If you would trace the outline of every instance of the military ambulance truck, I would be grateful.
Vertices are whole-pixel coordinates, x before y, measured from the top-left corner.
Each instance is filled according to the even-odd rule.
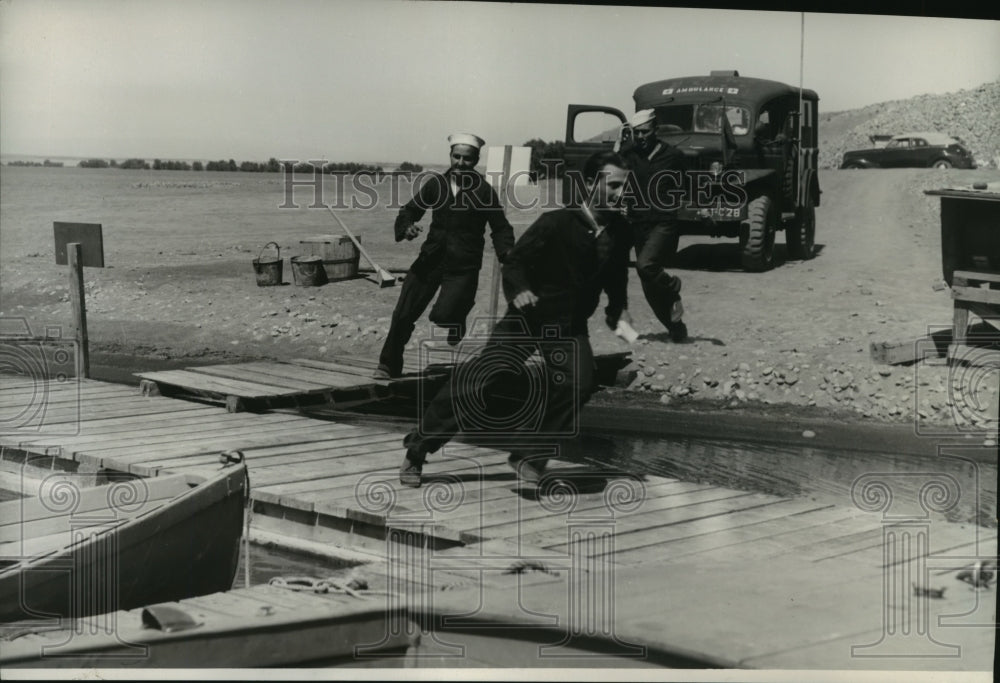
[[[657,116],[656,138],[683,151],[686,169],[683,186],[665,194],[675,198],[680,233],[739,239],[742,267],[749,271],[766,271],[774,265],[775,232],[783,229],[789,257],[808,260],[815,255],[815,209],[821,201],[817,175],[818,94],[770,80],[740,76],[737,71],[712,71],[709,75],[668,79],[640,85],[634,92],[635,110],[654,109]],[[615,149],[629,142],[630,130],[624,113],[613,107],[575,104],[568,107],[566,131],[566,174],[563,187],[563,201],[570,202],[579,183],[573,184],[573,170],[579,170],[585,158],[596,151]]]

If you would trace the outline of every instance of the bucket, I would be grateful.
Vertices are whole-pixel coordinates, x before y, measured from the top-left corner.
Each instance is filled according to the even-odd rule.
[[[292,270],[294,283],[299,286],[317,286],[325,284],[328,281],[322,258],[318,256],[297,256],[290,259]]]
[[[269,242],[264,246],[256,259],[253,259],[252,263],[256,277],[257,286],[273,286],[282,284],[282,267],[283,263],[280,254],[280,247],[274,242]],[[276,251],[276,256],[272,259],[262,259],[262,251],[272,244]]]

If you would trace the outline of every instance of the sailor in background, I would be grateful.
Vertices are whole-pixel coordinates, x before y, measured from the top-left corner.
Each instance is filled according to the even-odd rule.
[[[679,237],[675,207],[668,208],[671,200],[666,191],[680,186],[680,179],[685,167],[683,152],[657,139],[655,134],[657,123],[654,109],[647,109],[636,112],[625,129],[631,128],[632,137],[620,143],[620,152],[634,175],[639,196],[638,205],[629,211],[636,257],[636,265],[645,298],[656,316],[668,331],[672,341],[681,342],[687,340],[687,328],[682,319],[683,311],[680,297],[681,279],[670,275],[664,267],[676,251]],[[654,196],[659,189],[660,197]]]
[[[404,349],[415,328],[415,324],[437,293],[437,299],[429,314],[431,323],[448,328],[448,344],[456,345],[465,336],[467,316],[474,305],[485,244],[485,227],[488,222],[495,251],[501,263],[514,244],[514,232],[504,213],[499,198],[484,176],[475,170],[484,140],[475,135],[460,133],[449,136],[450,168],[444,173],[431,176],[408,203],[402,207],[395,221],[396,242],[415,239],[423,229],[417,224],[431,208],[432,217],[428,233],[419,254],[406,275],[374,377],[380,379],[397,377],[402,373]]]
[[[523,480],[537,483],[545,472],[550,444],[557,452],[578,430],[575,420],[593,390],[593,356],[587,324],[599,305],[602,292],[608,294],[604,320],[611,329],[630,320],[627,308],[628,256],[631,243],[630,231],[618,207],[628,172],[623,158],[608,151],[592,155],[582,168],[587,197],[571,206],[544,213],[525,231],[508,255],[503,267],[503,290],[509,305],[506,313],[496,325],[483,351],[455,370],[421,415],[419,425],[405,437],[406,454],[400,469],[400,483],[406,486],[420,487],[424,459],[460,433],[500,445],[510,451],[509,463]],[[536,349],[542,355],[546,376],[545,389],[527,397],[525,417],[539,419],[524,430],[507,425],[488,405],[505,377],[517,376]]]

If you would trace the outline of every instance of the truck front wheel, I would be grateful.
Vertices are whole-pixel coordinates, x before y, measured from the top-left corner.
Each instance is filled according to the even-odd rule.
[[[775,207],[770,197],[763,195],[751,201],[748,207],[748,216],[742,227],[746,238],[742,245],[741,261],[744,270],[759,272],[769,270],[773,265],[775,236],[777,225],[777,215]]]

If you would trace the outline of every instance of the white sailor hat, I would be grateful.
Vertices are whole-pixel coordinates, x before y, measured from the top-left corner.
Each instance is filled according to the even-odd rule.
[[[656,112],[652,109],[645,109],[636,112],[631,118],[629,123],[633,127],[637,127],[655,121]]]
[[[485,141],[481,138],[475,135],[464,133],[455,133],[448,137],[449,146],[462,145],[467,145],[479,149],[485,144]]]

